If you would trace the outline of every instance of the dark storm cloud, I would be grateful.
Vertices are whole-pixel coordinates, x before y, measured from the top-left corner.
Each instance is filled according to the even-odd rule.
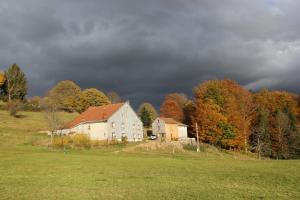
[[[0,3],[0,69],[4,69],[12,63],[17,62],[27,74],[30,86],[30,95],[44,95],[47,90],[60,80],[69,79],[73,80],[83,88],[96,87],[105,91],[115,90],[128,99],[136,106],[144,101],[149,101],[158,106],[166,92],[184,92],[191,95],[193,87],[205,80],[215,78],[232,78],[248,88],[255,89],[262,87],[268,87],[276,89],[285,89],[299,92],[298,86],[300,81],[297,77],[300,71],[299,61],[300,51],[299,1],[295,0],[282,1],[276,0],[230,0],[226,1],[208,0],[199,1],[193,0],[143,1],[139,0],[63,1],[2,1]]]

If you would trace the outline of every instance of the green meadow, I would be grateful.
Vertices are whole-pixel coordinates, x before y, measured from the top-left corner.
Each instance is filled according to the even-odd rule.
[[[257,160],[252,156],[226,152],[197,152],[187,151],[178,153],[153,151],[123,151],[127,146],[105,146],[89,150],[63,150],[48,148],[45,144],[49,141],[49,137],[44,134],[37,132],[48,128],[43,113],[35,112],[23,112],[19,118],[11,118],[6,111],[0,111],[0,199],[27,199],[31,200],[50,199],[108,199],[134,199],[138,200],[145,199],[177,199],[181,200],[190,199],[300,199],[300,160]],[[66,122],[75,116],[71,114],[60,113],[61,119]]]

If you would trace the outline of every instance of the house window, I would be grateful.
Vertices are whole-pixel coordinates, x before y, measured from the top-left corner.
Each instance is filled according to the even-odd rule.
[[[113,128],[115,128],[115,123],[113,121],[111,124],[112,129]]]
[[[88,126],[88,130],[91,130],[91,126],[89,124]]]
[[[133,129],[135,129],[135,124],[131,125],[133,126]]]
[[[125,123],[123,121],[122,125],[122,129],[125,129]]]

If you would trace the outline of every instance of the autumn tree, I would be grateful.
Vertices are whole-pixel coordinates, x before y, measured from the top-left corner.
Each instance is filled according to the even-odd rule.
[[[193,119],[193,125],[195,129],[194,123],[197,123],[199,128],[199,137],[201,141],[206,142],[217,145],[217,144],[221,145],[225,145],[228,143],[228,139],[232,138],[234,135],[233,129],[227,137],[225,137],[223,128],[231,125],[228,124],[226,116],[223,114],[222,109],[224,102],[224,95],[221,90],[220,86],[217,82],[209,81],[211,82],[206,82],[200,85],[194,89],[195,100],[194,105],[195,103],[195,111]]]
[[[173,100],[169,99],[165,99],[160,108],[160,115],[161,117],[165,117],[172,118],[179,122],[183,122],[184,118],[184,115],[183,110],[177,102]]]
[[[143,123],[144,127],[148,128],[152,126],[153,121],[157,118],[157,112],[155,108],[154,108],[152,104],[146,102],[142,104],[141,104],[138,111],[138,114],[141,119],[141,120]]]
[[[68,80],[66,80],[60,82],[49,91],[48,96],[51,101],[57,106],[57,109],[62,110],[69,112],[73,112],[76,111],[76,99],[81,93],[81,88],[73,82]]]
[[[5,95],[5,91],[6,93],[5,88],[5,82],[6,84],[5,74],[2,72],[0,72],[0,99],[4,99],[3,98]]]
[[[290,124],[288,116],[284,113],[282,111],[278,110],[275,117],[276,119],[275,128],[276,126],[277,131],[276,138],[273,139],[276,140],[278,146],[277,147],[275,151],[276,157],[279,158],[288,158],[289,156],[288,140],[290,128]]]
[[[231,143],[236,146],[242,147],[247,153],[248,149],[249,139],[251,132],[251,125],[255,115],[256,107],[253,100],[253,95],[246,89],[242,87],[235,82],[231,80],[222,80],[222,86],[226,92],[227,95],[225,101],[225,109],[224,109],[228,119],[232,125],[236,128],[237,134],[236,132],[236,137],[231,140]],[[240,142],[243,141],[243,144]]]
[[[31,98],[27,99],[24,105],[23,109],[27,111],[40,111],[42,108],[42,98],[38,96],[34,96]]]
[[[195,109],[194,120],[193,124],[198,123],[200,131],[200,138],[204,141],[230,148],[232,147],[247,150],[251,124],[252,114],[254,111],[254,107],[251,93],[237,84],[237,83],[231,80],[211,80],[200,85],[194,89]]]
[[[255,148],[255,152],[257,152],[259,160],[263,156],[271,156],[272,154],[271,144],[271,140],[268,128],[269,126],[268,120],[269,116],[269,111],[263,108],[258,108],[256,114],[255,119],[253,122],[252,128],[253,132],[251,136],[251,146]]]
[[[182,109],[187,105],[185,104],[189,103],[189,99],[187,97],[184,93],[172,93],[168,94],[165,98],[165,100],[172,100],[178,103],[178,104]]]
[[[271,140],[272,156],[276,158],[291,158],[299,155],[300,143],[299,135],[299,131],[297,125],[297,121],[296,117],[299,113],[297,98],[298,96],[294,94],[286,92],[280,91],[269,91],[266,89],[264,89],[255,94],[254,98],[256,103],[260,107],[265,109],[269,112],[268,119],[268,128],[270,135]]]
[[[5,73],[5,78],[6,82],[5,89],[4,89],[7,95],[8,104],[9,102],[10,104],[12,100],[24,100],[25,97],[27,93],[27,80],[25,75],[17,64],[14,64],[10,66]]]
[[[2,72],[0,72],[0,89],[4,84],[6,79],[5,78],[5,74]]]
[[[114,104],[114,103],[118,103],[122,101],[121,97],[119,96],[117,92],[113,91],[110,92],[109,93],[108,91],[107,96],[110,101],[110,102]]]
[[[110,102],[107,96],[102,92],[94,88],[88,88],[90,89],[86,89],[81,93],[79,98],[83,98],[79,101],[81,104],[77,106],[80,107],[79,112],[83,112],[84,111],[91,106],[101,106],[110,104]]]
[[[165,101],[169,101],[169,100],[177,102],[177,103],[181,108],[183,112],[183,118],[182,122],[188,125],[192,125],[190,124],[191,120],[191,114],[190,112],[192,108],[191,106],[193,105],[191,100],[189,100],[187,96],[183,93],[170,93],[165,97]]]

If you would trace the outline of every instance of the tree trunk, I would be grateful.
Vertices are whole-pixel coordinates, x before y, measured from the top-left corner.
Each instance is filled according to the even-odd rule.
[[[258,138],[258,151],[257,149],[258,153],[258,159],[261,160],[261,149],[260,138]]]
[[[51,145],[53,145],[53,132],[51,132]]]
[[[247,145],[247,136],[245,128],[244,127],[243,133],[244,131],[244,149],[246,153],[248,152]]]
[[[8,95],[8,103],[11,103],[11,95],[9,90]]]
[[[10,87],[9,80],[7,81],[8,85],[7,84],[8,92],[8,103],[11,103],[11,92]]]

